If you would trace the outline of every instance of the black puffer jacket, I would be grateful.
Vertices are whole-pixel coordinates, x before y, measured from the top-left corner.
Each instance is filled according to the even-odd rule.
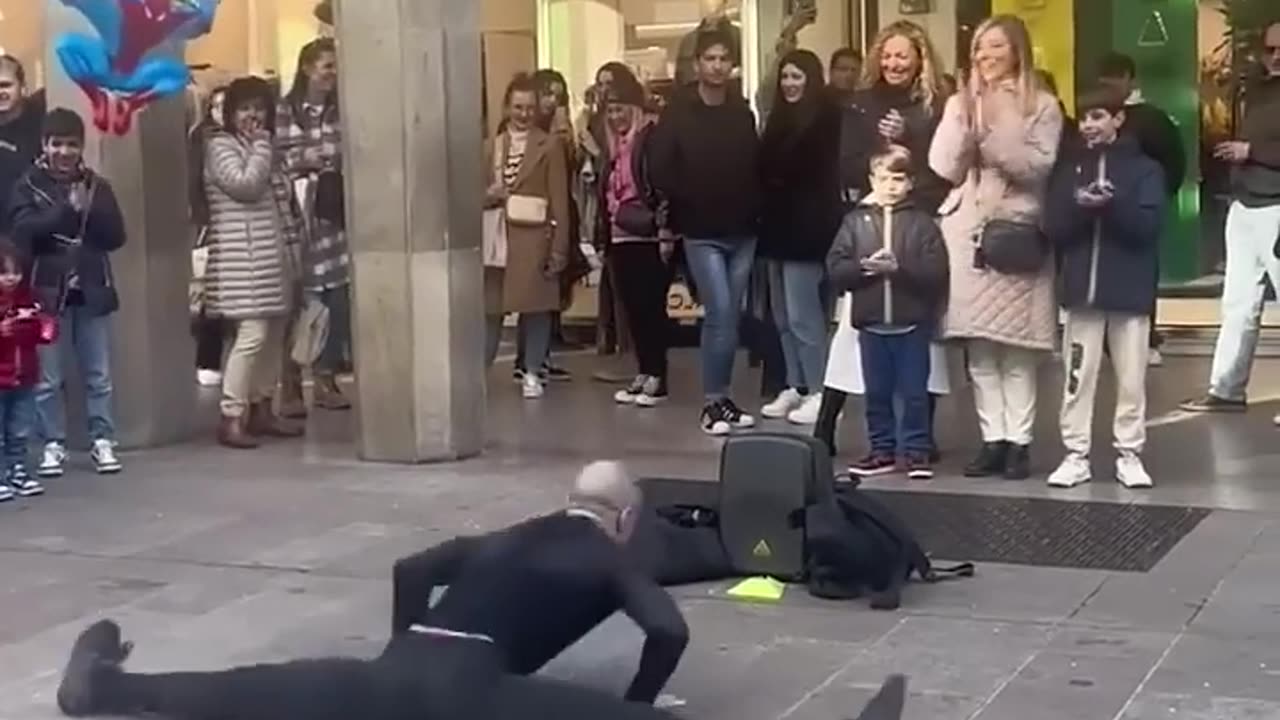
[[[125,245],[126,235],[123,217],[110,183],[90,170],[85,170],[91,203],[84,212],[76,211],[68,201],[68,186],[54,178],[43,168],[33,165],[16,187],[10,203],[13,241],[32,261],[31,278],[33,289],[42,306],[58,313],[67,305],[70,277],[77,278],[79,293],[85,308],[91,313],[105,316],[120,307],[108,254]]]
[[[1079,148],[1055,171],[1046,204],[1044,227],[1060,252],[1058,301],[1069,310],[1089,308],[1109,312],[1149,315],[1155,308],[1160,234],[1166,205],[1166,187],[1161,165],[1143,153],[1136,140],[1123,134],[1114,144],[1101,150]],[[1106,158],[1105,175],[1114,187],[1114,198],[1106,207],[1092,210],[1080,207],[1075,198],[1076,191],[1097,179],[1102,155]]]
[[[900,265],[898,271],[890,276],[868,274],[863,269],[861,262],[884,247],[884,209],[878,206],[862,204],[845,217],[828,257],[827,266],[832,286],[836,292],[853,292],[852,324],[859,328],[878,325],[904,326],[937,323],[948,293],[949,263],[945,244],[935,218],[907,201],[893,208],[893,230],[890,247]]]
[[[843,109],[840,155],[840,174],[843,192],[853,203],[869,193],[870,158],[887,144],[878,129],[879,122],[892,110],[897,110],[903,117],[907,129],[900,143],[912,152],[915,183],[911,198],[917,208],[934,215],[953,187],[929,167],[929,150],[941,116],[941,110],[933,112],[913,99],[908,91],[881,83],[855,93],[851,105]]]
[[[840,109],[825,100],[801,127],[780,131],[766,130],[761,147],[762,219],[758,254],[766,258],[822,263],[825,259],[843,215],[840,200],[838,150],[840,143]]]

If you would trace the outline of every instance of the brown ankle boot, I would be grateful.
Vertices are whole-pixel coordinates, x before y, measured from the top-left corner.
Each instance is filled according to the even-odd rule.
[[[264,400],[253,403],[250,407],[247,425],[247,431],[249,435],[262,437],[289,438],[301,437],[304,433],[303,428],[279,417],[274,412],[271,400]]]
[[[221,420],[217,435],[218,442],[225,447],[236,449],[253,449],[258,447],[258,443],[245,432],[245,417],[233,417],[224,415]]]
[[[329,410],[347,410],[351,408],[351,403],[345,396],[332,375],[315,375],[314,402],[317,407]]]
[[[293,419],[305,419],[308,415],[307,407],[304,398],[301,371],[296,365],[290,364],[291,368],[286,370],[281,385],[280,408],[279,415],[284,418]]]

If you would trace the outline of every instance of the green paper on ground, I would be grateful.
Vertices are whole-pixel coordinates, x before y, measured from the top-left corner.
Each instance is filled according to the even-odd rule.
[[[750,600],[777,601],[782,598],[785,590],[785,585],[777,580],[770,577],[761,576],[746,579],[731,587],[727,592],[727,596]]]

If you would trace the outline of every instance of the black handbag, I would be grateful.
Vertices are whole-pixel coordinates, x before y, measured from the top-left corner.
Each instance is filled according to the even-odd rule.
[[[649,238],[656,237],[658,233],[657,213],[640,200],[631,200],[621,205],[616,212],[613,222],[617,227],[632,236],[642,238]]]
[[[334,170],[324,170],[317,175],[314,203],[316,217],[341,227],[345,227],[345,192],[342,172]]]
[[[1004,274],[1035,274],[1040,272],[1050,253],[1048,238],[1038,225],[1010,220],[994,219],[987,222],[981,233],[978,250],[981,255],[981,265]]]

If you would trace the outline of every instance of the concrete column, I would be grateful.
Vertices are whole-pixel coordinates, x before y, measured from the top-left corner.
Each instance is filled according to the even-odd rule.
[[[456,459],[480,453],[483,441],[484,400],[482,275],[479,249],[483,183],[479,6],[474,0],[338,0],[337,18],[350,242],[354,262],[353,315],[358,394],[358,448],[363,460],[414,463]]]
[[[118,439],[124,447],[156,446],[189,438],[195,427],[194,344],[189,332],[187,293],[191,269],[190,253],[191,241],[187,210],[184,99],[180,96],[161,101],[140,113],[131,132],[124,137],[102,136],[93,128],[88,100],[67,77],[53,53],[54,39],[63,32],[94,33],[82,15],[58,3],[41,3],[46,8],[47,80],[49,107],[69,107],[84,116],[89,131],[85,161],[112,182],[124,214],[129,237],[126,246],[111,257],[122,309],[113,317],[112,367]],[[72,439],[84,437],[82,415],[74,401],[68,415],[68,430]]]

